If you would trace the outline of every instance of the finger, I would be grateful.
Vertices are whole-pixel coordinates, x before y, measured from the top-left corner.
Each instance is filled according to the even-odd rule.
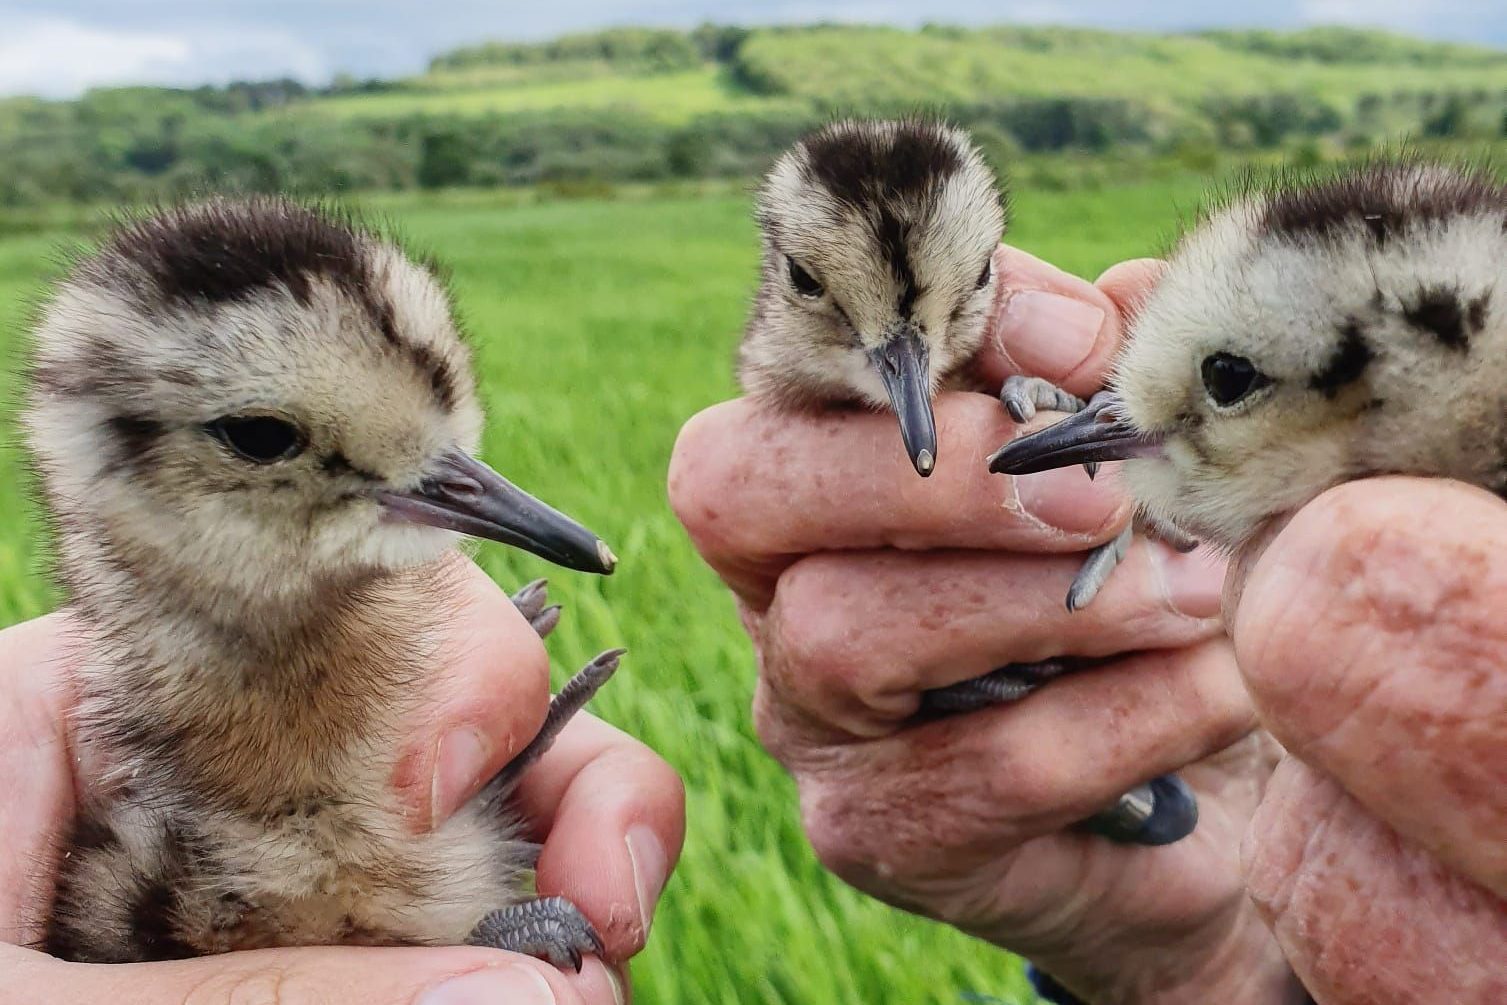
[[[984,868],[1025,840],[1054,832],[1099,810],[1136,783],[1172,771],[1230,745],[1253,729],[1254,719],[1224,639],[1218,638],[1178,651],[1141,654],[1103,668],[1063,678],[1019,703],[918,725],[884,738],[837,747],[806,745],[800,723],[761,684],[754,707],[762,739],[799,781],[804,823],[813,845],[836,872],[855,867],[893,875],[965,874],[968,869]]]
[[[1457,483],[1403,479],[1380,479],[1341,485],[1298,512],[1250,570],[1233,626],[1239,661],[1265,723],[1289,751],[1332,777],[1382,820],[1497,894],[1507,895],[1507,770],[1500,753],[1507,746],[1507,623],[1501,616],[1507,589],[1507,508],[1492,495]]]
[[[1249,892],[1303,984],[1325,1005],[1413,1005],[1420,1002],[1487,1005],[1507,1001],[1507,903],[1462,878],[1372,816],[1332,780],[1291,757],[1279,766],[1248,832],[1243,850]]]
[[[670,466],[670,502],[706,560],[757,610],[768,605],[776,576],[797,557],[815,551],[890,547],[903,549],[966,548],[1064,552],[1082,550],[1112,537],[1128,515],[1124,496],[1105,480],[1091,482],[1076,468],[1016,479],[990,474],[983,458],[1022,431],[990,397],[973,394],[947,394],[937,400],[936,414],[943,459],[929,479],[917,478],[897,444],[892,417],[862,413],[780,414],[741,399],[702,411],[683,428]]]
[[[1167,263],[1161,259],[1145,258],[1118,263],[1107,270],[1093,284],[1104,292],[1115,305],[1119,312],[1128,334],[1145,301],[1166,270]]]
[[[1101,386],[1122,334],[1118,309],[1102,290],[1029,254],[1005,245],[996,252],[995,265],[999,279],[992,336],[975,362],[981,376],[988,386],[998,386],[1009,375],[1022,374],[1043,377],[1085,398]]]
[[[242,952],[192,960],[125,966],[67,964],[34,952],[0,946],[0,970],[6,974],[0,989],[0,1005],[74,1005],[79,1002],[110,1002],[116,1005],[233,1005],[245,1002],[274,1002],[278,1005],[325,1005],[332,1002],[358,1002],[369,1005],[615,1005],[606,973],[595,966],[589,974],[567,975],[534,959],[493,950],[472,948],[429,949],[312,948]]]
[[[540,894],[566,896],[592,921],[605,941],[609,960],[622,962],[643,948],[657,902],[683,844],[685,821],[685,787],[673,769],[646,746],[600,720],[584,714],[571,721],[554,747],[523,777],[517,798],[526,818],[533,821],[545,846],[537,865]]]
[[[416,830],[427,830],[447,818],[534,737],[543,721],[549,698],[548,657],[537,634],[516,610],[506,593],[469,560],[453,555],[435,592],[445,606],[440,635],[433,640],[433,666],[424,668],[429,694],[405,734],[408,739],[393,780]]]
[[[1033,662],[1064,655],[1099,657],[1135,650],[1177,648],[1221,632],[1217,617],[1224,566],[1201,551],[1182,556],[1159,544],[1138,541],[1094,603],[1079,612],[1068,612],[1063,601],[1083,556],[1037,556],[985,552],[905,553],[890,551],[814,555],[795,564],[779,579],[775,600],[759,630],[769,684],[783,699],[842,736],[881,736],[918,711],[922,692],[979,676],[1009,663]]]
[[[40,938],[39,922],[52,898],[52,876],[59,843],[74,812],[74,786],[65,710],[73,701],[68,674],[68,620],[65,614],[54,614],[0,630],[0,760],[0,779],[6,794],[0,805],[0,916],[0,943],[29,944]]]

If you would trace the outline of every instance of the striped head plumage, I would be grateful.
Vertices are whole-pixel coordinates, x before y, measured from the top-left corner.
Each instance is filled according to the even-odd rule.
[[[740,379],[748,393],[789,407],[853,401],[896,411],[910,458],[923,476],[931,472],[937,452],[929,400],[982,347],[995,288],[992,263],[1006,220],[994,174],[965,132],[938,122],[910,119],[894,121],[851,120],[834,123],[802,139],[775,164],[759,192],[757,210],[763,241],[761,286],[740,352]]]
[[[454,543],[456,531],[508,541],[575,567],[603,571],[609,554],[594,536],[515,489],[474,458],[483,425],[468,352],[443,283],[390,240],[333,211],[275,198],[209,201],[136,218],[115,227],[95,250],[80,257],[43,306],[36,328],[25,427],[59,531],[65,576],[84,565],[170,581],[176,592],[232,604],[249,597],[306,596],[310,584],[426,562]]]
[[[1291,179],[1235,197],[1211,212],[1177,246],[1159,283],[1139,309],[1107,394],[1082,414],[1006,447],[992,462],[995,470],[1017,473],[1088,460],[1126,458],[1125,481],[1146,514],[1215,544],[1236,546],[1269,517],[1292,510],[1341,481],[1388,473],[1456,478],[1502,493],[1507,490],[1507,210],[1507,189],[1482,170],[1404,159],[1374,162],[1316,179]]]

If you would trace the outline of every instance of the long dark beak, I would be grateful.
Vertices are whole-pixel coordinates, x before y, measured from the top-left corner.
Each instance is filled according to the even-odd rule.
[[[1105,391],[1095,395],[1085,409],[1046,428],[1005,445],[990,458],[991,472],[1019,475],[1081,464],[1153,456],[1161,451],[1162,435],[1139,432],[1120,413],[1121,400],[1114,393]]]
[[[883,381],[899,423],[905,448],[917,472],[924,477],[930,476],[935,466],[937,451],[935,424],[931,403],[928,347],[915,329],[908,325],[868,354]]]
[[[382,491],[378,497],[390,519],[441,528],[518,547],[564,567],[601,574],[611,574],[617,558],[599,537],[573,520],[515,486],[485,464],[458,450],[446,456],[415,491]]]

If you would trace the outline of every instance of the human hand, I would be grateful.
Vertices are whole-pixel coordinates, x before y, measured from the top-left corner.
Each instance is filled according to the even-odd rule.
[[[609,1005],[626,1000],[624,963],[644,945],[654,907],[684,838],[684,792],[671,767],[635,740],[584,713],[574,717],[553,748],[523,777],[518,798],[544,846],[537,872],[541,893],[567,896],[593,921],[608,947],[607,963],[589,958],[578,976],[526,957],[471,947],[432,949],[309,948],[245,952],[178,962],[122,966],[68,964],[23,947],[38,944],[50,903],[54,869],[88,771],[76,769],[69,732],[68,613],[58,613],[0,631],[0,781],[7,793],[0,810],[0,1005],[72,1005],[77,1002],[219,1005],[250,1000],[287,1005],[356,1001],[366,1005],[456,1005],[485,1002]],[[504,594],[471,563],[458,567],[459,599],[436,686],[436,699],[413,725],[394,785],[418,829],[445,820],[537,732],[548,703],[548,663],[541,643]]]
[[[1077,469],[1014,480],[988,474],[984,458],[1017,431],[993,398],[958,392],[935,402],[941,461],[929,480],[913,475],[887,414],[776,414],[744,399],[719,405],[690,420],[678,442],[669,477],[672,503],[702,555],[736,593],[761,666],[754,713],[763,742],[798,780],[805,830],[821,860],[849,883],[896,906],[933,917],[1029,956],[1070,988],[1095,1002],[1273,1002],[1298,993],[1271,937],[1243,895],[1236,849],[1275,760],[1274,748],[1258,733],[1218,620],[1221,568],[1140,541],[1092,606],[1068,615],[1061,600],[1086,548],[1112,538],[1129,515],[1125,500],[1104,478],[1093,484]],[[979,374],[995,387],[1015,371],[1045,376],[1084,396],[1097,388],[1121,335],[1123,310],[1156,279],[1155,263],[1128,263],[1091,285],[1017,251],[1003,248],[995,261],[1003,289],[993,344],[978,359]],[[1140,781],[1177,770],[1199,793],[1198,831],[1180,844],[1155,849],[1123,847],[1067,829]],[[1107,665],[1055,681],[1024,702],[938,721],[918,720],[920,694],[1002,666],[1066,654],[1113,657]]]
[[[1240,665],[1264,722],[1288,751],[1249,830],[1244,851],[1250,892],[1298,974],[1322,1005],[1496,1004],[1507,999],[1507,724],[1507,514],[1500,499],[1457,482],[1388,478],[1348,483],[1325,494],[1243,550],[1231,574],[1226,603]]]

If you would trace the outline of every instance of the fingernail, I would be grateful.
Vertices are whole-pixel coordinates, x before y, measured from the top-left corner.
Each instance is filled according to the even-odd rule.
[[[621,975],[613,968],[609,966],[606,970],[615,1005],[627,1005],[628,997],[625,983]]]
[[[1032,474],[1012,477],[1016,497],[1022,510],[1044,524],[1069,533],[1092,533],[1105,528],[1123,504],[1123,496],[1114,484],[1116,479],[1097,478],[1091,481],[1081,467],[1075,466]]]
[[[530,968],[519,966],[510,966],[476,971],[449,979],[425,992],[418,1000],[417,1005],[554,1005],[556,999],[545,978]]]
[[[1064,379],[1086,360],[1096,345],[1105,317],[1103,310],[1081,300],[1041,290],[1020,290],[1008,296],[996,331],[1004,355],[1027,373],[1053,380]]]
[[[472,728],[456,728],[443,736],[439,744],[431,790],[431,819],[434,826],[448,818],[468,796],[488,765],[490,749],[484,738]]]
[[[660,840],[653,830],[646,825],[636,824],[627,831],[626,844],[632,867],[644,936],[648,934],[656,905],[668,875],[668,857]]]
[[[1192,618],[1211,618],[1219,614],[1227,564],[1226,559],[1207,547],[1201,547],[1187,553],[1179,553],[1158,542],[1151,549],[1152,559],[1159,573],[1164,594],[1169,604],[1175,610]]]

